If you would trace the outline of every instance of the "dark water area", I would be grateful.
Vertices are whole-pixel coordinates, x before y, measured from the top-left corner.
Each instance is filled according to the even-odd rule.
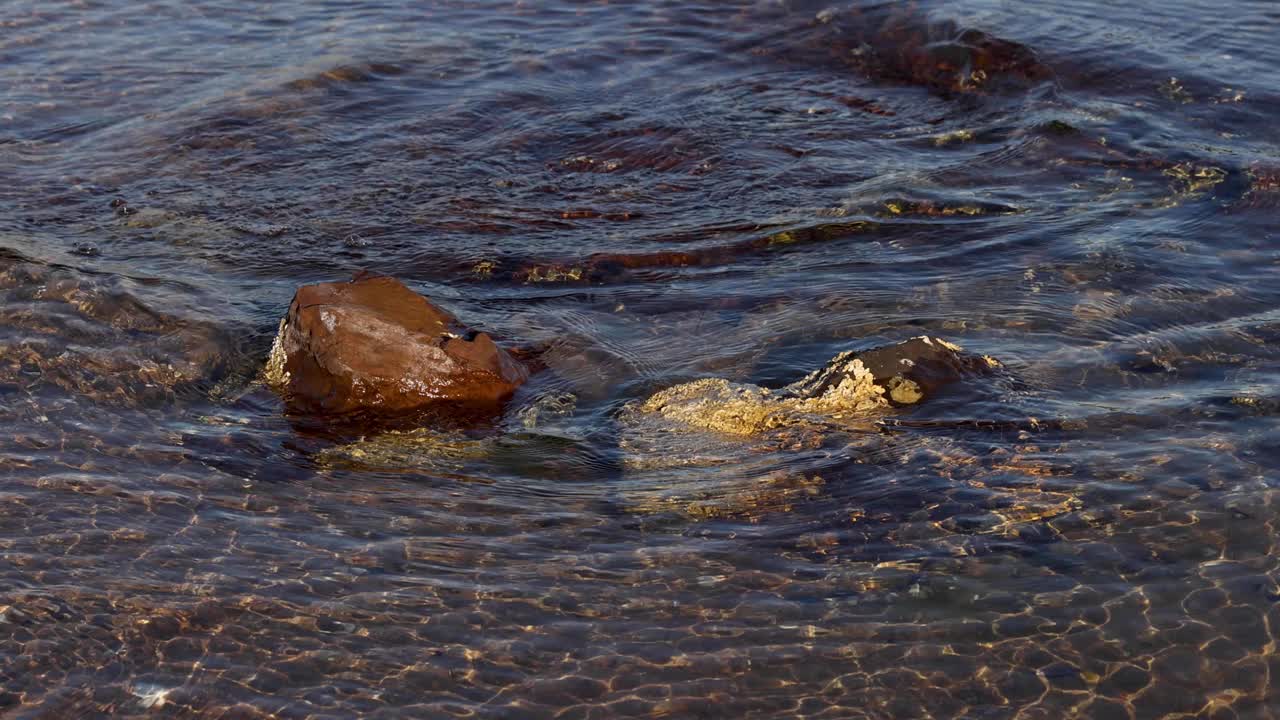
[[[1280,11],[1272,1],[1099,3],[581,2],[278,3],[11,0],[0,24],[0,717],[401,718],[1268,718],[1280,714],[1280,222]],[[541,349],[545,366],[489,429],[377,435],[290,415],[259,377],[272,337],[297,285],[346,278],[359,269],[394,275],[499,339]],[[924,334],[1000,360],[1001,370],[875,420],[860,437],[834,435],[800,450],[735,444],[637,456],[619,422],[625,407],[675,383],[711,377],[778,387],[843,352]]]

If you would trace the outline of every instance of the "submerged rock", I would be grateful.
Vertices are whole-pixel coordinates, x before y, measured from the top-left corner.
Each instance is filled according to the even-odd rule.
[[[674,512],[694,517],[756,518],[765,513],[785,510],[821,491],[824,473],[855,457],[860,462],[896,462],[905,446],[876,422],[897,406],[912,405],[931,397],[946,385],[1000,366],[994,359],[968,354],[949,342],[923,336],[883,347],[839,354],[820,369],[778,390],[720,379],[702,379],[672,387],[625,407],[619,415],[618,441],[623,468],[646,478],[649,482],[628,487],[622,496],[626,506],[637,512]]]
[[[835,437],[846,451],[867,454],[884,449],[885,437],[875,421],[896,406],[914,404],[939,391],[944,385],[999,366],[995,360],[963,353],[957,346],[935,338],[919,337],[893,345],[838,355],[820,369],[791,385],[775,389],[711,378],[680,384],[625,406],[618,415],[618,442],[624,469],[649,472],[694,467],[733,466],[735,474],[752,467],[752,474],[770,473],[777,459],[767,457],[770,453],[816,450]],[[465,458],[483,457],[491,440],[470,438],[458,444],[461,436],[427,429],[376,435],[342,448],[338,453],[352,463],[382,467],[427,468]],[[508,414],[511,427],[525,432],[559,434],[565,429],[542,428],[543,422],[573,414],[577,399],[570,393],[546,393]],[[285,366],[279,342],[272,363]]]
[[[943,340],[922,336],[899,343],[865,351],[840,353],[823,368],[790,385],[777,390],[718,379],[703,379],[666,389],[624,411],[624,422],[633,425],[643,422],[646,415],[689,427],[736,436],[759,436],[779,428],[840,425],[857,426],[874,413],[894,406],[915,404],[966,375],[999,366],[994,359],[963,354],[960,348]]]
[[[922,440],[886,430],[878,421],[897,406],[924,401],[950,383],[998,368],[996,360],[964,353],[957,346],[934,338],[921,337],[860,352],[842,353],[803,379],[777,390],[712,378],[677,385],[623,407],[611,434],[617,447],[596,445],[606,435],[591,435],[596,424],[573,420],[578,398],[565,391],[545,392],[506,412],[506,429],[480,435],[430,428],[386,431],[322,451],[317,459],[324,468],[426,473],[459,479],[480,480],[508,473],[594,481],[620,472],[626,480],[611,484],[610,502],[630,513],[756,521],[770,514],[790,511],[823,495],[827,473],[841,473],[848,462],[898,464],[905,453],[920,450]]]
[[[205,392],[225,374],[234,353],[234,340],[217,325],[179,314],[157,310],[133,292],[138,286],[127,278],[86,272],[31,260],[10,251],[0,251],[0,387],[36,397],[52,390],[106,405],[137,407],[168,403],[185,394]]]
[[[469,438],[459,433],[442,432],[427,428],[417,428],[405,431],[390,431],[349,443],[328,448],[318,453],[315,459],[321,467],[339,467],[348,466],[385,471],[420,471],[453,472],[460,471],[467,461],[484,459],[491,453],[495,438]]]
[[[292,408],[306,412],[345,413],[355,411],[403,412],[446,403],[474,410],[495,410],[527,379],[528,371],[486,334],[464,328],[455,317],[391,277],[356,277],[352,281],[304,286],[298,290],[281,325],[266,368],[266,381],[278,389]]]

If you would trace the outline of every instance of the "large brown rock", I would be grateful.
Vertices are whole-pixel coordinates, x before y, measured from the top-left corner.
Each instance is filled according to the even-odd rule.
[[[351,281],[303,286],[297,291],[273,347],[266,374],[293,409],[309,412],[344,413],[361,410],[396,413],[445,404],[474,409],[497,408],[528,376],[527,370],[486,334],[467,330],[454,317],[391,277],[357,277]]]

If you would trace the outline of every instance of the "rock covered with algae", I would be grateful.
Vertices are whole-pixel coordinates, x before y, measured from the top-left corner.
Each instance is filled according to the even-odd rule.
[[[787,388],[780,392],[754,385],[735,383],[716,378],[702,379],[676,386],[660,392],[632,408],[627,417],[632,419],[634,414],[653,415],[692,427],[731,435],[754,436],[776,429],[822,419],[840,420],[848,414],[862,414],[888,406],[884,387],[877,385],[873,376],[856,358],[851,364],[850,371],[839,383],[815,395],[806,397]]]
[[[674,386],[625,407],[619,415],[618,441],[624,469],[646,479],[624,492],[626,506],[639,513],[672,512],[700,518],[757,518],[769,512],[784,511],[822,490],[824,470],[854,456],[864,461],[895,455],[893,439],[881,431],[875,421],[896,407],[917,404],[956,380],[1000,366],[994,359],[966,354],[957,345],[923,335],[906,341],[863,351],[840,353],[822,368],[778,390],[710,377]]]
[[[714,378],[702,379],[671,387],[625,409],[621,417],[623,424],[653,433],[683,429],[706,431],[736,437],[760,437],[788,428],[866,429],[869,418],[894,406],[914,405],[967,374],[988,370],[999,365],[994,359],[967,355],[957,346],[941,339],[920,336],[903,342],[864,351],[840,353],[822,368],[783,388],[773,389]]]

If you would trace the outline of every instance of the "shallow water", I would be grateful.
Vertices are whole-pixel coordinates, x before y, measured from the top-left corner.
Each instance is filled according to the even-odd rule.
[[[231,2],[12,1],[0,19],[0,678],[0,717],[389,717],[1264,718],[1280,713],[1278,572],[1280,417],[1280,147],[1273,128],[1280,109],[1280,14],[1270,2],[1055,3],[573,2],[289,3],[267,10]],[[544,349],[547,366],[491,433],[474,433],[449,452],[344,453],[353,436],[292,416],[254,379],[294,288],[362,270],[392,273],[495,336]],[[887,417],[861,438],[803,448],[713,447],[713,464],[635,463],[617,419],[625,404],[699,376],[780,386],[836,355],[925,333],[1000,359],[1004,370]]]

